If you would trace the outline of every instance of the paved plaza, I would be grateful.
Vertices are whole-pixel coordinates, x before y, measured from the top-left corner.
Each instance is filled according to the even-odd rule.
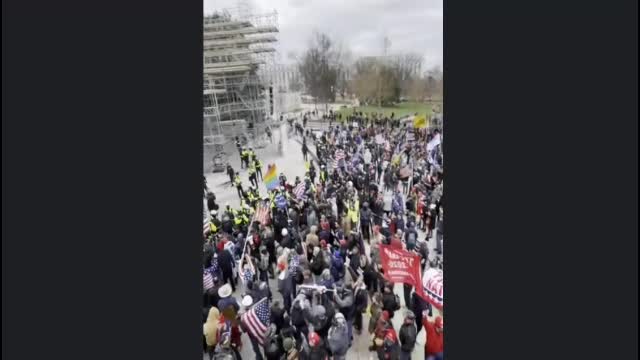
[[[267,164],[276,163],[278,173],[282,171],[291,182],[297,176],[304,178],[305,169],[301,149],[300,139],[291,134],[287,136],[287,126],[285,122],[279,131],[274,131],[274,142],[261,149],[254,149],[258,157],[263,163],[266,170]],[[228,176],[224,172],[205,174],[209,188],[216,194],[217,202],[222,208],[227,202],[234,208],[239,206],[240,201],[235,187],[231,187]],[[353,344],[347,354],[347,360],[365,360],[377,358],[376,353],[367,351],[371,341],[371,336],[365,331],[370,317],[368,313],[363,316],[364,329],[361,335],[354,334]],[[396,284],[394,290],[401,300],[402,309],[396,312],[392,320],[395,330],[399,331],[403,318],[403,312],[408,309],[404,303],[403,288],[402,284]],[[411,358],[424,360],[425,329],[418,334],[416,346]],[[242,334],[243,347],[241,353],[243,360],[256,358],[247,334]],[[236,171],[240,170],[240,157],[234,146],[228,160]],[[277,282],[274,278],[269,283],[275,300],[282,302],[282,296],[277,290]],[[435,230],[434,235],[428,242],[431,258],[433,258],[435,243]],[[249,182],[246,170],[241,170],[240,174],[244,187],[248,186]],[[245,292],[241,283],[233,294],[237,299]],[[262,182],[259,189],[262,196],[266,196],[266,190]],[[307,141],[311,151],[315,155],[315,149],[311,141]],[[283,149],[280,153],[277,144],[282,139]],[[420,239],[425,238],[425,233],[418,229]],[[438,310],[434,308],[433,317],[439,315]],[[367,254],[369,253],[369,247],[365,243]],[[208,355],[204,354],[202,359],[208,359]],[[385,197],[391,196],[389,192]]]

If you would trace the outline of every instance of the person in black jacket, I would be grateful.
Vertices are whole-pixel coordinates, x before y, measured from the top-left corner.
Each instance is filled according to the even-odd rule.
[[[363,284],[355,290],[355,300],[354,298],[355,305],[354,322],[353,326],[355,329],[357,334],[360,335],[362,331],[363,323],[363,313],[365,312],[368,305],[368,293],[364,284]]]
[[[430,316],[432,315],[432,311],[431,304],[422,298],[415,292],[412,295],[411,309],[414,314],[419,314],[417,315],[422,317],[423,311],[428,310]],[[421,331],[423,327],[420,322],[417,326],[417,334]]]
[[[223,280],[222,278],[223,283],[229,282],[232,288],[232,291],[235,291],[235,280],[233,276],[233,258],[230,252],[226,250],[222,250],[218,252],[218,261],[220,268],[222,272]]]
[[[347,323],[348,332],[349,338],[349,344],[350,346],[353,338],[352,334],[353,330],[353,324],[355,313],[355,307],[354,296],[353,291],[350,284],[346,284],[337,288],[334,294],[334,300],[339,310],[344,316]]]
[[[394,285],[385,285],[384,292],[382,297],[383,305],[383,310],[388,311],[390,320],[394,318],[394,312],[400,308],[400,305],[397,300],[396,296],[393,292],[392,287]]]
[[[219,205],[216,202],[216,197],[214,193],[212,192],[208,192],[207,195],[207,207],[209,211],[210,212],[214,210],[218,210],[219,209]]]
[[[407,311],[404,321],[401,327],[399,332],[400,350],[400,360],[411,360],[411,354],[415,347],[417,335],[417,331],[415,323],[415,314],[411,311]]]

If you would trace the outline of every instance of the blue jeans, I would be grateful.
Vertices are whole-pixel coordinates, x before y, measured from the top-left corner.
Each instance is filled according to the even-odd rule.
[[[353,319],[349,320],[347,320],[347,327],[348,329],[349,343],[351,347],[352,340],[353,324]]]

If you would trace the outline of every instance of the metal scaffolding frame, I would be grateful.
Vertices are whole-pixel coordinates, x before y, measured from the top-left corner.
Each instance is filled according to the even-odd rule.
[[[255,137],[263,131],[269,117],[269,104],[268,93],[269,85],[258,74],[261,68],[274,62],[275,48],[271,45],[277,41],[277,12],[262,14],[251,14],[246,7],[238,9],[226,9],[203,17],[203,66],[204,86],[203,90],[204,102],[203,112],[205,129],[205,148],[215,137],[217,144],[224,135],[225,129],[233,127],[235,135],[239,131],[245,131],[247,127],[252,128]]]

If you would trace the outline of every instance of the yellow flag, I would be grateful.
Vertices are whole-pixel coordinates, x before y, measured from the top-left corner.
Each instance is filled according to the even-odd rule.
[[[413,121],[413,127],[416,128],[423,128],[427,127],[427,120],[425,116],[416,116]]]

